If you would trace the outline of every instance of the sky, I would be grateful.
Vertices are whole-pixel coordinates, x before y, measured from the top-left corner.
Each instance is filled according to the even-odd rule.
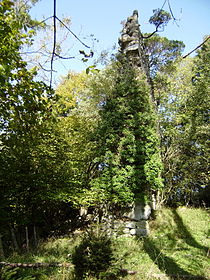
[[[93,59],[97,59],[101,52],[105,50],[111,50],[114,45],[118,46],[118,40],[122,26],[121,22],[133,13],[133,10],[137,9],[139,13],[139,19],[140,27],[142,32],[153,32],[154,26],[149,23],[149,19],[153,13],[153,10],[163,6],[164,0],[72,0],[56,0],[56,13],[59,18],[70,17],[71,21],[70,29],[86,44],[94,49],[94,58],[87,63],[81,61],[82,57],[79,53],[79,50],[84,50],[87,54],[89,50],[71,35],[64,41],[63,48],[63,52],[68,56],[74,56],[75,59],[66,60],[59,61],[54,64],[55,72],[55,78],[66,75],[70,71],[74,71],[78,72],[87,68],[88,64],[93,64]],[[172,40],[179,40],[183,41],[186,47],[184,53],[185,54],[191,51],[202,42],[204,36],[210,34],[210,0],[170,0],[170,5],[174,16],[177,20],[176,22],[172,21],[166,26],[164,31],[159,33],[160,36],[164,36]],[[53,0],[40,0],[31,10],[32,17],[41,20],[53,15]],[[166,2],[164,9],[170,11]]]

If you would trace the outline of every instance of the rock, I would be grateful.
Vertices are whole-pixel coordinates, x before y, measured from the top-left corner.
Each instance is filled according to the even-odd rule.
[[[129,46],[128,47],[127,45],[126,52],[138,50],[139,46],[139,44],[137,43],[135,44],[133,44]]]
[[[148,220],[151,214],[151,210],[152,211],[150,206],[147,204],[144,208],[144,219],[147,220]]]
[[[136,223],[133,221],[128,221],[124,223],[124,227],[126,228],[133,229],[131,228],[136,228]]]
[[[130,229],[128,228],[124,228],[123,230],[123,234],[125,234],[128,235],[126,234],[130,235]]]
[[[137,202],[133,205],[133,207],[130,212],[124,214],[125,217],[136,221],[145,220],[149,219],[149,218],[151,214],[151,207],[149,205],[145,205],[144,207],[143,203]]]
[[[136,229],[131,229],[130,231],[130,235],[136,235]]]

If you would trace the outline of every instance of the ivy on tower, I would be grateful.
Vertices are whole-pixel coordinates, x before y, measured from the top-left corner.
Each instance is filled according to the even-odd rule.
[[[98,178],[94,180],[94,186],[99,189],[104,200],[121,205],[127,205],[137,199],[142,199],[146,196],[158,191],[163,185],[161,177],[162,165],[159,148],[159,138],[157,130],[157,123],[156,112],[153,100],[152,89],[148,60],[144,52],[143,40],[139,26],[138,19],[138,12],[134,11],[133,15],[127,19],[123,29],[121,37],[119,41],[120,48],[115,65],[116,77],[114,84],[112,93],[108,96],[101,110],[101,119],[100,128],[98,132],[99,138],[100,155],[99,159],[100,173]]]

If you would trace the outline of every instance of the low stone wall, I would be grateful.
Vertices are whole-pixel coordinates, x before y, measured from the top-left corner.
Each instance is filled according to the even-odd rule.
[[[121,235],[130,236],[145,236],[149,235],[150,230],[149,229],[149,220],[151,217],[152,210],[156,210],[156,204],[155,199],[156,198],[152,197],[151,202],[146,204],[142,202],[136,202],[131,205],[127,208],[128,210],[121,213],[116,214],[108,212],[105,214],[101,208],[100,214],[93,215],[95,214],[88,214],[88,209],[81,207],[80,212],[80,216],[83,220],[91,222],[96,222],[102,223],[104,228],[108,234],[117,236]]]
[[[149,223],[148,221],[151,215],[152,210],[149,204],[145,205],[141,203],[137,203],[133,204],[128,212],[123,214],[121,218],[117,218],[111,215],[107,218],[105,218],[103,222],[107,231],[110,235],[115,235],[136,236],[147,236],[149,233]]]
[[[149,225],[147,220],[135,221],[129,221],[119,220],[115,220],[114,223],[106,223],[106,227],[107,231],[110,235],[118,236],[122,235],[127,236],[147,236],[149,233]]]

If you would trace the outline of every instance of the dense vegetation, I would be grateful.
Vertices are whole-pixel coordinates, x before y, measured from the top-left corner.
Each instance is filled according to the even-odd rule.
[[[3,259],[15,252],[20,253],[37,247],[39,239],[69,233],[84,225],[79,213],[80,207],[89,207],[94,214],[103,211],[114,211],[136,200],[149,201],[152,193],[158,196],[158,203],[170,206],[209,206],[210,202],[208,197],[209,185],[208,177],[209,137],[210,39],[203,44],[195,57],[182,59],[183,42],[173,41],[155,34],[150,37],[145,35],[145,51],[149,61],[154,100],[151,100],[150,89],[144,75],[133,69],[123,56],[118,54],[99,72],[93,67],[82,73],[69,73],[55,90],[39,79],[36,67],[30,69],[20,54],[24,47],[32,45],[37,23],[29,17],[27,5],[17,14],[13,1],[3,0],[0,3],[0,166],[0,186],[1,190],[0,205],[0,258]],[[112,243],[107,236],[94,236],[92,245],[90,236],[83,239],[83,245],[89,248],[93,246],[104,247],[104,253],[109,265],[115,260],[111,249]],[[140,246],[152,259],[164,250],[152,239],[147,242],[155,249],[151,252],[144,241],[138,241]],[[177,213],[171,210],[171,214],[177,223],[182,222]],[[193,238],[188,245],[203,250]],[[163,258],[167,262],[173,264],[174,260],[170,259],[167,251]],[[166,246],[174,246],[174,233],[163,233],[168,235],[172,234],[172,244]],[[158,269],[167,271],[161,262]],[[29,255],[31,261],[39,260]],[[190,274],[184,267],[182,272]],[[190,234],[186,228],[183,234]],[[78,251],[86,250],[81,246]],[[94,276],[102,269],[99,267]]]

